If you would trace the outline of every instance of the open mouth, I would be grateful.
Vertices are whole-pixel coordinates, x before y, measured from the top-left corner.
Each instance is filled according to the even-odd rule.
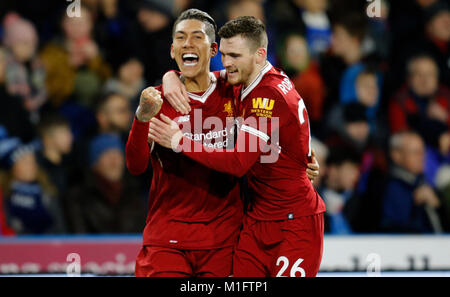
[[[198,55],[190,53],[186,53],[188,54],[183,54],[182,57],[183,62],[184,66],[194,66],[198,64],[199,57],[198,56]]]
[[[227,72],[229,75],[233,75],[239,72],[238,71],[237,69],[233,69],[233,70],[228,69]]]

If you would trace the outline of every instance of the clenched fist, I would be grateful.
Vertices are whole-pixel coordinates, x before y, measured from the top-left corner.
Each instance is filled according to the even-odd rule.
[[[147,122],[151,120],[159,111],[162,105],[163,101],[161,97],[160,92],[153,87],[148,87],[142,91],[140,98],[140,103],[136,115],[137,119],[142,122]]]

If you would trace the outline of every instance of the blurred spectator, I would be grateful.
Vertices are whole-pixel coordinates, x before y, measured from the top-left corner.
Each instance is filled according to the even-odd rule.
[[[107,133],[119,135],[124,148],[128,139],[128,135],[130,130],[133,117],[139,103],[140,94],[142,90],[141,88],[136,95],[136,99],[131,102],[120,92],[109,92],[102,96],[97,103],[96,110],[96,116],[98,127],[96,134]],[[139,185],[141,193],[148,194],[149,189],[148,182],[151,178],[153,172],[150,165],[144,174],[134,178]],[[83,156],[87,154],[89,143],[94,135],[89,135],[84,141],[84,143],[79,142],[79,159],[83,160]]]
[[[6,89],[5,82],[6,62],[5,51],[0,47],[0,103],[2,107],[0,110],[0,124],[12,135],[19,137],[23,141],[27,142],[32,140],[34,136],[34,128],[30,120],[29,112],[26,110],[20,97],[9,94]]]
[[[326,12],[328,0],[296,0],[295,2],[302,8],[301,17],[305,25],[306,37],[308,47],[312,57],[317,57],[318,55],[327,51],[330,45],[331,37],[331,28],[330,21]]]
[[[30,20],[35,26],[40,38],[40,41],[44,44],[53,38],[59,32],[58,24],[60,21],[60,17],[70,4],[68,1],[54,0],[39,1],[31,0],[23,0],[19,1],[0,1],[6,6],[0,7],[0,18],[3,8],[5,12],[10,11],[14,11],[28,20]],[[84,3],[86,1],[80,1]]]
[[[104,59],[110,64],[114,71],[117,71],[120,65],[129,58],[129,50],[128,52],[130,18],[128,17],[125,5],[132,7],[128,1],[112,0],[102,0],[97,2],[95,7],[96,13],[94,27],[94,35],[97,42],[103,53]]]
[[[439,1],[439,0],[398,0],[394,1],[389,1],[390,8],[389,21],[390,30],[394,36],[393,41],[394,41],[392,51],[403,47],[404,44],[410,42],[412,39],[417,37],[417,33],[423,31],[424,25],[424,18],[425,10],[431,5]]]
[[[412,57],[416,56],[420,53],[426,53],[434,59],[439,69],[440,81],[448,87],[450,86],[450,66],[448,62],[450,58],[448,43],[450,40],[450,14],[448,1],[444,0],[417,0],[415,1],[391,1],[394,10],[391,19],[392,31],[394,35],[390,63],[392,65],[390,73],[391,75],[390,80],[392,84],[392,90],[398,89],[403,82],[402,80],[405,72],[405,66]]]
[[[90,145],[89,170],[83,183],[72,188],[67,198],[66,206],[69,216],[71,231],[77,233],[136,233],[141,232],[145,224],[146,208],[144,200],[139,191],[134,179],[125,173],[124,149],[120,140],[116,135],[108,134],[102,134],[92,140]]]
[[[270,13],[269,16],[277,26],[277,34],[279,34],[290,30],[293,28],[305,32],[305,25],[301,17],[301,5],[304,0],[280,0],[278,1],[274,1],[270,3],[271,5],[269,8]]]
[[[347,66],[351,66],[360,62],[362,58],[362,51],[361,44],[365,36],[367,23],[363,15],[359,12],[350,12],[348,15],[340,17],[333,22],[333,27],[331,43],[333,53],[342,59]]]
[[[382,93],[381,73],[375,67],[364,65],[356,75],[353,86],[347,86],[347,91],[341,91],[341,95],[340,102],[346,104],[353,102],[357,102],[364,106],[366,110],[365,113],[369,124],[371,137],[377,145],[381,145],[386,137],[388,132],[387,118],[384,113],[380,112]]]
[[[365,151],[369,143],[370,129],[366,113],[366,107],[362,104],[358,102],[355,102],[344,105],[336,105],[332,110],[327,118],[327,124],[330,134],[326,141],[329,147],[338,145],[347,147],[361,153]]]
[[[442,198],[443,213],[443,226],[445,232],[450,232],[450,165],[441,166],[436,175],[435,180],[436,187],[440,194]]]
[[[71,178],[74,179],[74,183],[78,183],[82,182],[81,174],[83,176],[85,169],[85,165],[88,161],[90,142],[99,134],[106,133],[118,135],[124,146],[127,140],[133,114],[130,110],[130,102],[123,96],[117,93],[111,92],[113,93],[107,93],[99,97],[95,104],[95,110],[93,110],[93,115],[95,119],[94,123],[88,127],[86,133],[75,141],[72,156],[76,159],[74,166],[72,166],[71,170],[77,174]]]
[[[229,0],[231,1],[224,2],[222,14],[220,18],[216,21],[218,24],[223,23],[223,24],[229,20],[234,19],[240,16],[253,16],[259,19],[265,23],[268,37],[268,42],[267,59],[272,65],[276,65],[276,53],[275,44],[276,46],[274,27],[270,25],[269,21],[266,17],[266,12],[264,6],[264,1],[258,0]],[[220,50],[216,56],[211,59],[210,67],[212,71],[224,69],[221,59],[221,55]],[[221,42],[218,39],[217,42]],[[223,19],[222,21],[219,19]]]
[[[61,207],[60,202],[57,198],[57,190],[50,182],[48,178],[38,165],[34,153],[35,149],[32,144],[25,145],[17,138],[11,137],[0,140],[0,159],[7,172],[0,179],[4,193],[5,207],[7,222],[14,230],[18,234],[53,234],[65,232],[65,224],[63,211]]]
[[[170,58],[170,48],[172,41],[172,25],[174,20],[172,16],[172,7],[163,1],[151,0],[141,0],[139,3],[136,18],[130,26],[129,34],[130,38],[129,52],[130,56],[138,59],[144,64],[144,75],[146,82],[150,85],[158,85],[164,73],[172,69],[177,69],[176,63]]]
[[[3,23],[4,29],[5,58],[6,62],[5,73],[5,84],[6,90],[10,95],[19,97],[23,105],[30,113],[32,122],[37,123],[39,119],[39,108],[47,101],[47,94],[45,86],[45,81],[46,73],[43,65],[37,54],[37,50],[39,38],[33,24],[14,13],[10,13],[5,16]]]
[[[346,86],[346,90],[341,89],[341,93],[340,102],[346,104],[350,102],[358,102],[366,107],[366,115],[372,132],[376,132],[378,125],[380,124],[377,117],[378,115],[378,109],[380,105],[381,91],[381,75],[373,68],[364,65],[356,75],[353,85]]]
[[[94,99],[100,92],[101,85],[111,74],[111,70],[108,64],[104,60],[97,45],[92,36],[93,20],[90,11],[82,6],[80,17],[70,17],[64,13],[61,24],[64,35],[61,39],[57,39],[45,46],[41,54],[43,60],[47,70],[47,78],[46,83],[50,102],[54,107],[58,107],[65,103],[67,100],[72,99],[77,103],[90,107]]]
[[[427,145],[426,150],[425,163],[425,167],[424,171],[426,182],[434,186],[435,185],[436,176],[441,167],[450,165],[450,131],[443,128],[441,132],[438,137],[437,146]]]
[[[277,54],[279,61],[281,67],[291,79],[294,84],[296,89],[303,99],[307,108],[313,134],[323,117],[322,112],[324,97],[324,85],[320,74],[320,70],[317,61],[310,57],[306,41],[301,34],[292,32],[280,40],[277,50]]]
[[[116,77],[109,79],[105,84],[104,89],[104,93],[116,93],[121,95],[125,97],[130,103],[132,107],[130,108],[133,110],[137,109],[138,104],[141,91],[146,87],[146,82],[143,76],[144,72],[144,68],[141,62],[137,59],[131,58],[120,66]]]
[[[434,189],[429,185],[425,183],[423,175],[424,167],[425,146],[421,136],[414,132],[401,132],[393,135],[390,139],[389,149],[392,162],[388,180],[384,195],[383,208],[383,214],[381,223],[384,231],[391,232],[422,233],[437,233],[442,232],[442,228],[438,212],[441,203]]]
[[[450,91],[446,86],[439,85],[438,76],[439,71],[435,61],[429,55],[419,55],[412,58],[408,64],[408,76],[407,85],[400,89],[394,96],[389,105],[389,117],[391,132],[395,133],[399,131],[412,129],[416,131],[423,137],[427,144],[437,147],[437,141],[442,130],[448,130],[450,127]]]
[[[324,109],[327,113],[330,107],[336,104],[342,98],[346,98],[354,89],[356,78],[359,73],[364,69],[363,58],[362,43],[366,33],[366,27],[367,23],[364,15],[360,12],[350,12],[341,15],[333,21],[333,27],[331,42],[331,50],[330,54],[322,56],[320,65],[321,73],[326,89],[326,96]]]
[[[370,127],[367,118],[367,108],[362,104],[358,102],[354,102],[344,105],[337,105],[330,114],[328,118],[328,126],[330,131],[335,131],[326,139],[326,144],[331,148],[338,147],[342,147],[351,151],[355,151],[360,155],[359,172],[359,179],[355,187],[358,197],[358,208],[364,215],[357,218],[357,222],[353,226],[354,232],[377,232],[379,229],[379,223],[381,212],[381,202],[379,189],[384,187],[386,181],[385,176],[387,171],[386,156],[384,150],[384,144],[376,138],[374,134],[370,133]]]
[[[448,2],[440,0],[426,8],[425,21],[426,19],[425,28],[425,39],[422,44],[417,44],[419,49],[429,52],[437,62],[440,71],[441,81],[448,86],[450,86],[450,65],[448,62],[450,58],[450,51],[449,47],[450,35],[450,7]]]
[[[325,225],[325,232],[332,234],[349,234],[353,233],[353,226],[358,215],[361,215],[358,210],[360,201],[356,191],[356,187],[359,177],[360,155],[346,148],[337,147],[333,147],[326,161],[327,172],[323,187],[320,191],[321,196],[324,200],[326,204]]]
[[[59,197],[63,197],[67,191],[69,181],[68,180],[70,168],[67,158],[72,149],[73,137],[68,120],[57,114],[45,115],[38,126],[39,137],[40,137],[42,148],[37,154],[37,159],[41,168],[45,171],[51,182],[58,190]]]
[[[126,141],[131,125],[133,114],[130,110],[130,102],[123,96],[117,93],[109,93],[102,97],[97,104],[96,111],[96,117],[98,125],[98,133],[113,133],[118,135],[122,137],[124,141]]]
[[[377,107],[379,101],[380,95],[380,89],[378,85],[377,78],[377,73],[373,70],[366,68],[357,75],[355,82],[355,97],[353,98],[350,97],[343,99],[343,103],[355,101],[359,102],[366,106],[368,109]],[[376,113],[376,109],[372,112],[367,114],[369,116],[373,116],[374,113]]]

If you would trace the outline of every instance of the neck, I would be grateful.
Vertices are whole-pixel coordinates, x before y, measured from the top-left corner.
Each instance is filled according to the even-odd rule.
[[[211,81],[211,79],[209,75],[209,71],[202,73],[199,75],[191,78],[187,77],[185,78],[184,83],[188,92],[200,92],[205,91],[209,88]]]
[[[249,86],[256,78],[263,68],[266,66],[267,62],[268,61],[265,61],[261,64],[257,64],[254,68],[252,72],[249,76],[247,80],[244,84],[244,86],[245,88]]]

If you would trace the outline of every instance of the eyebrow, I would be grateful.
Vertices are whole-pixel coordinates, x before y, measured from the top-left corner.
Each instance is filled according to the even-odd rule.
[[[196,34],[200,33],[206,35],[206,33],[204,31],[200,30],[196,30],[191,32],[192,34]],[[184,31],[181,30],[177,31],[174,33],[176,34],[178,33],[186,35],[188,34]]]
[[[220,54],[223,55],[224,55],[232,56],[237,57],[242,55],[240,53],[232,52],[224,53],[223,51],[219,50]]]

